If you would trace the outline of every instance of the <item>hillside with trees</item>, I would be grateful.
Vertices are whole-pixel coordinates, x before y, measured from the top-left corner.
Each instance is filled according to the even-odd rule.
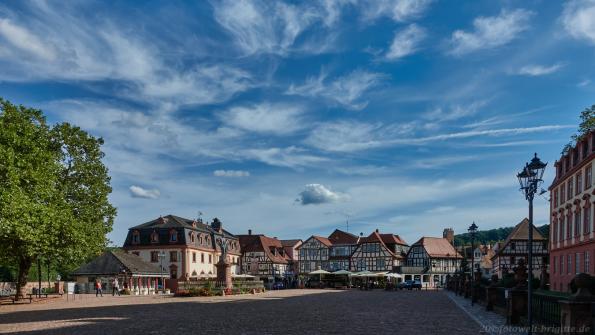
[[[475,243],[488,244],[492,244],[499,241],[504,241],[514,228],[512,225],[511,227],[507,227],[499,228],[489,230],[477,231],[475,239]],[[470,245],[471,239],[468,233],[464,233],[455,235],[455,245]],[[549,236],[549,225],[547,224],[536,228],[545,236]]]

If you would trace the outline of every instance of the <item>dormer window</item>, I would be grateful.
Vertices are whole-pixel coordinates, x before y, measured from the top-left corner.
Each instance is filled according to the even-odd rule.
[[[135,230],[132,235],[132,244],[139,244],[140,242],[140,232],[137,230]]]
[[[171,230],[169,235],[170,237],[169,241],[172,242],[177,242],[177,231],[173,230]]]
[[[159,241],[159,236],[157,232],[155,231],[153,231],[151,235],[151,243],[158,243]]]
[[[195,236],[193,232],[191,232],[190,235],[190,239],[193,244],[195,241]]]
[[[203,243],[203,237],[201,234],[199,237],[199,244],[202,245]]]

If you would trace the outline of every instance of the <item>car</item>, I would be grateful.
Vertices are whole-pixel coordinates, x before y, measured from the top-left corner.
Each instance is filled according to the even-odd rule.
[[[398,284],[398,289],[406,289],[410,290],[412,289],[413,281],[411,280],[407,280]]]
[[[278,290],[286,288],[284,287],[284,283],[282,282],[277,282],[273,283],[273,287],[272,285],[273,290]]]
[[[421,281],[417,280],[416,280],[412,282],[411,289],[416,289],[420,290],[422,289],[422,285]]]

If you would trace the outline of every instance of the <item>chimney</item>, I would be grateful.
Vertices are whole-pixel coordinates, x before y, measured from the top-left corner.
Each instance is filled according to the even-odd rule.
[[[252,235],[252,230],[250,229],[248,229],[248,235]]]
[[[374,231],[377,233],[379,233],[379,229],[378,228]]]
[[[443,232],[443,238],[447,239],[450,244],[453,245],[454,245],[454,230],[451,228],[445,228]]]

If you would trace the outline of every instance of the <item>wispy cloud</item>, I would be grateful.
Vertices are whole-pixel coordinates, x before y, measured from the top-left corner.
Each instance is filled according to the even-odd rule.
[[[581,81],[576,85],[579,87],[584,87],[588,86],[591,82],[591,80],[587,79],[585,79]]]
[[[400,31],[396,32],[390,47],[388,51],[385,56],[389,60],[396,60],[412,54],[418,51],[420,42],[425,38],[426,34],[425,29],[415,24],[411,24],[406,28]]]
[[[461,55],[485,49],[491,49],[499,47],[509,43],[519,36],[518,35],[529,28],[529,19],[533,16],[533,12],[523,9],[510,10],[502,10],[498,16],[486,17],[479,17],[473,20],[474,29],[472,31],[456,30],[452,35],[450,40],[451,46],[450,53],[454,55]]]
[[[254,159],[270,165],[283,167],[296,168],[300,168],[319,164],[328,160],[327,158],[317,156],[310,154],[304,149],[293,146],[282,148],[275,147],[269,148],[247,149],[242,151],[242,156],[248,159]]]
[[[595,0],[589,0],[579,1],[573,0],[565,3],[563,13],[561,17],[561,21],[566,31],[574,38],[584,40],[595,46]]]
[[[272,104],[266,102],[248,106],[239,106],[233,107],[221,114],[220,118],[226,125],[248,131],[260,133],[281,135],[290,134],[302,128],[303,126],[301,118],[303,111],[301,106],[278,103]]]
[[[436,169],[461,163],[476,160],[479,158],[475,155],[468,155],[458,156],[454,155],[452,156],[436,157],[432,158],[422,159],[415,161],[413,165],[417,168],[428,169]]]
[[[468,117],[474,115],[479,112],[480,109],[488,104],[488,100],[479,100],[465,105],[459,104],[448,107],[450,108],[445,108],[439,107],[429,112],[424,114],[423,117],[428,120],[440,123],[450,121],[454,121]]]
[[[333,191],[321,184],[309,184],[305,186],[303,191],[299,193],[298,197],[295,201],[302,205],[312,205],[310,204],[318,205],[328,203],[334,203],[349,200],[349,195],[342,193]]]
[[[388,17],[397,22],[403,22],[418,18],[424,14],[428,9],[433,0],[376,0],[374,1],[360,1],[361,9],[363,13],[364,20],[371,21],[375,20],[381,17]]]
[[[158,199],[160,196],[160,191],[157,189],[146,189],[139,186],[138,186],[133,185],[129,187],[130,195],[135,198],[154,199]]]
[[[233,178],[248,177],[250,176],[250,172],[242,170],[215,170],[213,173],[214,176],[219,177],[229,177]]]
[[[385,76],[382,74],[358,69],[344,76],[339,77],[332,80],[327,80],[326,74],[322,73],[317,77],[309,77],[303,85],[291,85],[285,93],[289,95],[297,95],[309,97],[321,97],[327,100],[347,108],[358,110],[365,108],[368,102],[362,97],[366,92],[380,83]]]
[[[527,65],[520,68],[518,72],[519,75],[534,76],[541,76],[551,74],[556,72],[562,68],[565,64],[559,63],[550,66],[538,65]]]

